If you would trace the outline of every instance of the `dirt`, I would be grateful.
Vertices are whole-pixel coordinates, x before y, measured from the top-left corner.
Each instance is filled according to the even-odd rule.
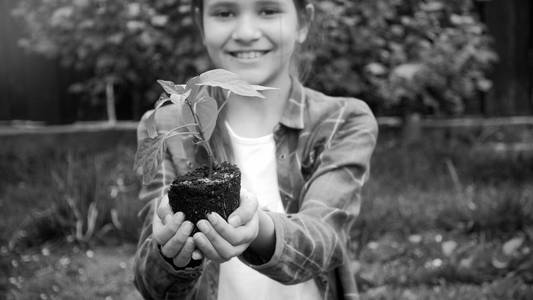
[[[209,174],[209,169],[205,166],[194,170],[182,176],[177,177],[173,182],[169,191],[169,198],[170,204],[174,212],[181,211],[185,214],[186,218],[194,224],[201,219],[205,219],[207,214],[211,212],[216,212],[226,220],[233,211],[239,206],[241,173],[236,166],[228,163],[222,163]]]
[[[114,246],[102,246],[89,249],[81,249],[75,246],[62,244],[64,245],[48,245],[24,253],[20,255],[4,255],[1,259],[8,260],[11,270],[9,277],[5,299],[15,299],[19,300],[32,299],[103,299],[107,300],[116,299],[125,299],[138,300],[143,299],[133,285],[133,273],[132,268],[135,245],[129,244]]]

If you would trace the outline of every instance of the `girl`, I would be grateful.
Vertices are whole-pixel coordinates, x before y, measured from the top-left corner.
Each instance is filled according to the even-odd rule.
[[[166,172],[160,172],[150,184],[143,186],[140,197],[153,203],[153,213],[148,214],[140,239],[135,261],[135,285],[146,299],[358,299],[357,288],[350,267],[350,258],[347,248],[350,226],[359,212],[361,188],[368,177],[370,158],[376,142],[377,128],[375,119],[365,102],[349,98],[334,98],[303,87],[297,78],[297,53],[306,41],[314,14],[314,6],[307,0],[192,0],[192,9],[206,48],[214,66],[234,72],[250,83],[277,88],[265,93],[266,101],[253,101],[230,95],[211,142],[219,157],[232,159],[242,171],[241,204],[227,222],[214,212],[196,224],[184,220],[183,212],[171,213],[166,194],[171,181],[177,175],[188,170],[195,159],[191,140],[175,139],[169,144],[164,163]],[[172,119],[172,109],[157,114],[156,120],[162,131]],[[139,140],[147,137],[144,116],[137,131]],[[200,231],[189,236],[195,225]],[[190,157],[182,158],[183,148]]]

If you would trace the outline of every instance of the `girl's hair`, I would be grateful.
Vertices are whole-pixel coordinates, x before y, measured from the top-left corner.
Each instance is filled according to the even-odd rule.
[[[292,66],[291,71],[293,76],[297,77],[300,81],[304,82],[311,69],[311,63],[306,58],[306,54],[312,50],[315,41],[312,30],[312,22],[305,13],[307,4],[311,4],[311,0],[293,0],[298,16],[298,20],[300,24],[307,23],[310,27],[310,31],[305,42],[301,44],[297,44],[292,59]],[[224,123],[225,121],[225,109],[222,109],[219,116],[213,133],[210,139],[210,144],[214,153],[216,161],[220,162],[225,161],[234,162],[234,157],[232,147],[231,147],[229,134]],[[199,31],[203,34],[203,0],[190,0],[192,17]],[[219,108],[222,102],[226,100],[226,95],[221,94],[220,89],[211,89],[211,93],[220,93],[213,97],[217,100]],[[204,160],[206,158],[197,157],[197,162]]]

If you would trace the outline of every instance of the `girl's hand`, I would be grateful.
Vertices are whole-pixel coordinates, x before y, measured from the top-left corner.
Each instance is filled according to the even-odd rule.
[[[184,221],[185,216],[181,211],[173,214],[169,204],[169,200],[167,194],[162,199],[154,215],[152,227],[153,231],[153,236],[157,243],[161,246],[160,249],[163,256],[171,260],[176,267],[185,267],[190,261],[195,248],[193,238],[189,237],[194,227],[190,221]]]
[[[194,234],[194,242],[197,248],[208,258],[218,263],[224,262],[243,253],[248,247],[257,237],[259,228],[258,213],[258,203],[255,196],[245,191],[241,190],[240,201],[240,205],[229,217],[227,222],[219,215],[213,212],[208,215],[208,220],[202,220],[198,221],[197,226],[200,231]]]

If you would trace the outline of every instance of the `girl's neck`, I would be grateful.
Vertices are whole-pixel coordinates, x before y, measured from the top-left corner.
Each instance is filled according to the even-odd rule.
[[[227,107],[226,120],[237,134],[244,137],[258,137],[266,135],[273,132],[274,127],[279,123],[289,97],[291,86],[291,79],[288,75],[275,82],[273,82],[265,86],[276,88],[275,90],[269,90],[261,92],[267,99],[251,99],[234,95],[230,96],[228,100]]]

